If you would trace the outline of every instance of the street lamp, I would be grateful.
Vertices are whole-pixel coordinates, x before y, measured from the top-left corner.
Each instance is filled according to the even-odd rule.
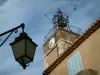
[[[5,33],[5,34],[3,32],[3,35],[1,33],[2,36],[8,33],[11,32],[10,34],[1,45],[1,47],[4,43],[10,36],[14,31],[21,27],[22,27],[22,31],[23,30],[21,34],[20,32],[20,35],[16,38],[15,38],[14,42],[10,43],[10,44],[12,48],[13,53],[16,61],[24,68],[22,69],[26,69],[26,67],[27,67],[29,63],[33,61],[35,52],[37,45],[38,44],[35,44],[32,40],[27,34],[27,33],[24,32],[24,24],[22,23],[21,25],[6,32]]]
[[[14,39],[16,40],[12,43],[9,44],[11,45],[15,58],[15,60],[19,62],[22,66],[24,69],[25,69],[28,63],[32,61],[33,61],[34,56],[35,52],[35,50],[37,46],[28,35],[24,32],[23,32],[20,34],[21,35]]]

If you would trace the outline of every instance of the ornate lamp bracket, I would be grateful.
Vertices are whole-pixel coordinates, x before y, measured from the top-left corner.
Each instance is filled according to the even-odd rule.
[[[6,38],[0,45],[0,47],[5,43],[14,31],[16,32],[14,33],[17,33],[19,28],[22,28],[22,32],[24,32],[24,31],[25,26],[23,22],[22,24],[14,28],[7,31],[0,34],[0,37],[5,35],[9,33],[10,33]],[[1,40],[1,39],[0,38],[0,40]]]

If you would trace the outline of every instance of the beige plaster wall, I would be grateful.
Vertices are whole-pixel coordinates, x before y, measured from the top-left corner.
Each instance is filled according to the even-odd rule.
[[[82,58],[83,68],[86,69],[90,68],[97,71],[98,73],[98,75],[100,75],[100,29],[99,29],[96,31],[88,38],[73,52],[72,53],[72,54],[68,56],[65,60],[61,62],[62,63],[58,65],[49,75],[69,75],[68,72],[67,64],[67,60],[78,50],[80,50],[81,56]]]

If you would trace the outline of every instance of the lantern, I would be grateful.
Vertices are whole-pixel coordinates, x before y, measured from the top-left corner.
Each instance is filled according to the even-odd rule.
[[[20,63],[19,64],[24,68],[22,69],[26,69],[26,65],[27,67],[29,63],[33,61],[35,53],[35,52],[37,45],[38,44],[35,44],[32,40],[27,34],[28,33],[23,32],[21,33],[20,34],[16,39],[15,37],[15,41],[11,43],[10,44],[12,48],[13,53],[16,61]]]

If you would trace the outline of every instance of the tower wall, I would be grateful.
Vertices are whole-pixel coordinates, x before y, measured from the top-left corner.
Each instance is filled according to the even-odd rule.
[[[55,32],[57,33],[55,33],[45,42],[43,46],[44,48],[44,59],[45,63],[44,66],[45,65],[45,68],[46,68],[52,64],[66,49],[67,51],[67,47],[68,48],[72,45],[70,44],[74,44],[73,43],[79,36],[79,35],[69,31],[63,29],[59,29]],[[49,47],[49,42],[52,37],[55,37],[56,42],[54,48],[50,49],[49,49],[48,45]],[[47,63],[49,65],[46,65],[45,64]]]

